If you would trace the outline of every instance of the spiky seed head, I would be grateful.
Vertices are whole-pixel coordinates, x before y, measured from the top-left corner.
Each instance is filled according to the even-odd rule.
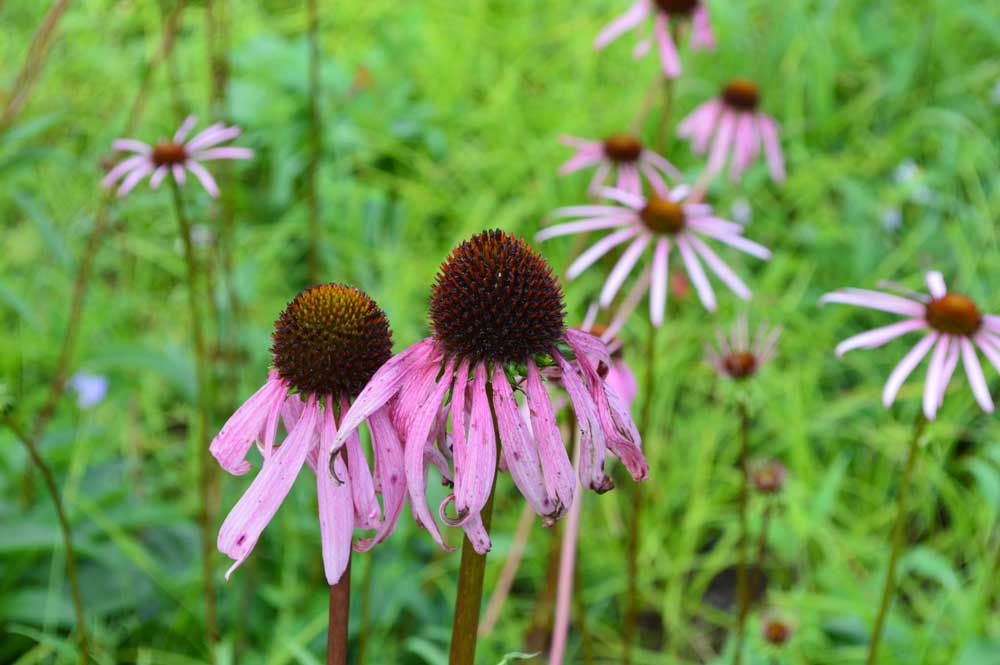
[[[653,0],[658,8],[670,15],[690,15],[699,4],[699,0]]]
[[[563,293],[548,263],[521,239],[499,230],[491,230],[480,233],[456,247],[440,268],[431,294],[430,317],[433,334],[449,354],[476,362],[523,363],[534,355],[548,353],[565,332]]]
[[[330,395],[349,399],[356,396],[379,368],[390,358],[392,346],[391,332],[385,314],[367,294],[351,286],[332,283],[315,286],[300,292],[287,306],[276,321],[271,350],[275,367],[281,377],[302,392],[321,396]]]

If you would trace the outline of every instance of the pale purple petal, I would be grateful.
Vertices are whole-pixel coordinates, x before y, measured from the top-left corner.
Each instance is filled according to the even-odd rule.
[[[455,479],[455,493],[464,492],[465,474],[459,474],[457,470],[467,468],[467,429],[465,420],[466,412],[466,395],[469,382],[470,363],[468,359],[463,359],[457,368],[453,387],[450,412],[452,421],[453,463],[456,470]]]
[[[341,452],[331,456],[336,430],[333,413],[332,402],[328,397],[327,407],[320,416],[320,450],[318,460],[327,460],[316,468],[318,508],[323,561],[326,578],[329,585],[333,586],[339,581],[349,562],[356,512],[352,501],[353,467],[350,472]]]
[[[644,149],[640,154],[639,163],[651,165],[663,172],[667,176],[676,180],[683,180],[683,175],[674,165],[661,155],[649,149]]]
[[[962,363],[974,395],[982,410],[991,414],[994,410],[994,404],[979,361],[974,348],[968,337],[960,337],[959,341],[961,346]]]
[[[581,437],[581,457],[580,474],[581,482],[598,492],[609,491],[613,486],[613,482],[604,472],[606,448],[606,438],[593,400],[573,366],[557,351],[553,351],[552,355],[562,370],[561,377],[574,408]]]
[[[596,37],[594,43],[594,48],[600,50],[607,46],[610,42],[641,23],[649,13],[650,7],[648,0],[636,0],[627,11],[604,28]]]
[[[556,512],[563,513],[572,503],[576,481],[574,471],[567,455],[556,419],[556,413],[533,359],[529,358],[525,391],[533,435],[537,446],[544,479],[548,494],[555,503]]]
[[[287,387],[276,371],[272,371],[264,385],[236,410],[210,444],[210,452],[217,460],[222,468],[235,475],[242,475],[251,469],[245,458],[253,443],[265,425],[269,414],[275,406],[283,403]]]
[[[615,228],[631,223],[635,213],[629,212],[609,217],[594,218],[560,224],[540,230],[535,237],[536,241],[541,242],[559,236],[588,232],[599,230]]]
[[[949,348],[948,355],[945,361],[941,376],[939,383],[939,389],[936,398],[936,402],[938,409],[943,404],[943,400],[946,389],[955,370],[959,359],[960,345],[952,338]]]
[[[913,347],[893,370],[883,390],[883,404],[888,408],[894,401],[899,390],[906,379],[923,359],[940,336],[939,332],[930,332]]]
[[[778,136],[776,124],[772,118],[762,113],[756,113],[757,120],[766,158],[772,178],[777,183],[783,182],[786,178],[784,159]]]
[[[132,152],[142,155],[147,155],[151,154],[153,149],[149,144],[133,139],[124,138],[115,140],[111,143],[114,150]]]
[[[931,296],[936,299],[944,297],[947,293],[947,290],[945,282],[941,273],[936,271],[931,271],[926,274],[926,283]]]
[[[254,150],[243,147],[228,146],[224,147],[212,148],[197,152],[191,155],[192,160],[205,161],[214,160],[235,159],[244,160],[251,159],[254,155]]]
[[[707,150],[711,137],[714,132],[717,120],[723,109],[723,103],[717,99],[712,99],[696,108],[680,125],[677,132],[679,138],[690,138],[692,151],[696,154],[702,154]]]
[[[602,161],[604,157],[602,153],[588,153],[581,150],[569,160],[560,167],[558,171],[559,175],[567,175],[577,171],[594,165]]]
[[[603,197],[623,204],[637,211],[643,209],[646,205],[647,201],[643,197],[620,189],[612,188],[602,188],[599,193]]]
[[[901,336],[928,327],[923,319],[909,319],[867,331],[851,337],[841,342],[836,348],[836,353],[839,357],[854,349],[868,349],[877,348]]]
[[[622,254],[609,275],[600,294],[599,301],[602,307],[606,307],[611,303],[621,286],[652,239],[652,234],[647,232],[638,236]]]
[[[929,420],[934,420],[940,401],[940,397],[946,386],[941,384],[942,376],[951,338],[949,335],[942,335],[931,354],[924,388],[923,401],[924,413]]]
[[[687,271],[703,305],[710,311],[716,311],[716,301],[714,292],[687,238],[687,234],[681,233],[676,236],[676,242]]]
[[[383,498],[384,516],[373,537],[369,539],[359,540],[355,545],[355,550],[361,552],[366,551],[390,535],[398,522],[406,494],[406,488],[403,453],[403,449],[396,432],[390,421],[387,408],[384,407],[371,415],[368,421],[376,460],[376,470],[379,480],[379,488]]]
[[[460,515],[478,515],[485,505],[493,488],[497,459],[497,442],[495,438],[490,403],[486,392],[487,374],[485,363],[479,361],[474,368],[474,376],[471,391],[471,407],[465,464],[464,469],[456,469],[456,475],[463,472],[466,477],[461,495],[456,494],[456,509]]]
[[[219,193],[219,189],[216,182],[209,172],[198,162],[190,159],[186,164],[187,168],[196,176],[210,196],[214,198],[218,197]]]
[[[681,67],[675,44],[670,34],[668,26],[668,18],[665,12],[659,12],[654,22],[654,35],[658,43],[659,47],[662,68],[665,75],[670,78],[676,78],[680,76],[681,72]]]
[[[197,118],[193,115],[188,115],[176,132],[173,138],[173,143],[177,144],[181,144],[193,128],[197,122]]]
[[[699,3],[692,13],[692,27],[691,44],[693,49],[714,49],[716,45],[716,41],[712,31],[708,12],[704,3]]]
[[[588,186],[587,191],[589,196],[596,196],[599,191],[606,183],[607,178],[610,173],[612,168],[612,164],[608,162],[601,162],[598,166]]]
[[[696,252],[701,256],[712,271],[739,297],[746,300],[751,299],[751,290],[720,257],[694,234],[687,234],[686,237]]]
[[[355,516],[355,522],[358,527],[364,529],[376,529],[379,525],[380,508],[375,493],[374,480],[368,462],[361,445],[359,430],[355,429],[348,438],[345,446],[347,453],[347,463],[351,477],[351,487]],[[345,399],[341,406],[341,413],[346,413],[348,406]]]
[[[184,185],[187,178],[185,170],[183,165],[179,164],[175,164],[171,167],[173,176],[178,185]]]
[[[923,318],[926,313],[926,305],[902,297],[875,291],[856,289],[844,289],[823,295],[820,299],[820,304],[833,303],[848,304],[913,317]]]
[[[663,323],[665,318],[669,273],[669,267],[668,262],[669,258],[670,242],[668,238],[662,237],[657,240],[653,255],[650,292],[650,314],[651,322],[654,327],[660,327]]]
[[[736,114],[729,110],[724,110],[719,121],[719,125],[714,140],[706,169],[707,172],[714,175],[721,171],[725,163],[727,155],[732,143],[736,120]]]
[[[190,153],[212,146],[237,137],[242,133],[241,128],[233,126],[228,128],[220,123],[212,126],[201,132],[185,145],[186,150]]]
[[[616,247],[639,234],[643,229],[639,224],[634,224],[604,237],[578,256],[572,263],[567,271],[567,279],[572,280],[579,276],[580,274],[612,249]]]
[[[154,168],[150,162],[139,166],[133,170],[123,181],[117,192],[117,197],[122,197],[128,194],[141,180],[152,172]]]
[[[150,185],[153,190],[158,189],[168,172],[168,166],[162,165],[155,169],[150,180]]]
[[[126,159],[119,163],[109,171],[101,181],[102,187],[107,188],[111,187],[115,182],[129,172],[139,168],[145,165],[150,167],[152,163],[146,155],[136,155]]]

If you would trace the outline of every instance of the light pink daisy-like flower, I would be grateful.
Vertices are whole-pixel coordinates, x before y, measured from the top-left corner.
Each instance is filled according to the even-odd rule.
[[[617,188],[638,195],[643,195],[642,177],[664,189],[667,187],[664,176],[676,181],[682,179],[682,174],[666,159],[643,145],[637,138],[627,134],[615,134],[602,141],[593,141],[567,135],[560,140],[566,145],[576,148],[576,154],[560,168],[560,174],[567,174],[596,165],[596,170],[588,188],[588,193],[595,194],[606,185],[609,177],[615,179]]]
[[[437,512],[447,524],[462,527],[478,553],[487,553],[491,544],[480,515],[493,490],[496,468],[506,469],[534,511],[550,521],[562,516],[573,503],[574,475],[545,383],[557,379],[569,395],[582,435],[581,481],[598,492],[613,487],[604,469],[606,451],[619,457],[637,481],[646,478],[649,469],[639,447],[640,438],[626,404],[600,376],[591,356],[610,364],[606,346],[592,335],[565,327],[561,289],[546,261],[522,240],[497,230],[480,233],[454,249],[439,271],[431,298],[430,316],[433,335],[389,360],[375,375],[344,418],[332,449],[336,451],[360,422],[396,396],[401,434],[405,432],[405,469],[410,498],[417,521],[445,548],[445,543],[426,502],[425,442],[450,422],[451,457],[454,469],[454,492],[443,501]],[[522,393],[529,408],[529,423],[521,418],[516,393]],[[448,517],[445,509],[453,502],[456,517]]]
[[[740,381],[747,379],[753,376],[774,357],[778,340],[782,332],[780,327],[770,328],[765,324],[759,327],[754,339],[750,340],[749,327],[746,315],[742,315],[737,320],[729,337],[718,329],[716,333],[717,347],[707,346],[706,351],[707,360],[721,376]]]
[[[735,182],[758,156],[762,146],[772,179],[776,182],[783,182],[786,177],[784,159],[778,135],[777,125],[773,118],[759,109],[760,94],[757,85],[750,80],[739,78],[727,83],[720,95],[696,107],[680,124],[677,132],[680,137],[690,140],[693,152],[703,154],[712,146],[705,172],[713,176],[722,171],[728,157],[730,161],[729,176]]]
[[[117,192],[118,197],[125,196],[143,179],[150,175],[150,184],[153,189],[158,188],[167,175],[171,175],[179,186],[186,182],[188,172],[193,173],[212,198],[220,195],[217,183],[202,163],[207,161],[223,159],[251,159],[253,151],[245,147],[225,146],[219,147],[220,143],[236,138],[243,131],[238,127],[216,122],[185,142],[186,138],[196,124],[196,118],[190,115],[178,129],[171,140],[152,145],[133,139],[117,139],[112,144],[113,149],[134,154],[112,168],[102,181],[102,187],[109,188],[121,179]]]
[[[291,488],[303,465],[308,463],[316,475],[324,568],[330,586],[338,582],[348,563],[354,528],[375,530],[373,536],[353,544],[356,551],[366,551],[386,538],[395,528],[405,497],[402,447],[390,419],[388,404],[365,414],[371,436],[376,472],[374,478],[355,425],[341,439],[336,457],[330,454],[338,432],[337,413],[343,418],[353,398],[391,354],[391,332],[383,312],[366,294],[352,287],[328,283],[302,291],[285,309],[274,326],[272,353],[274,367],[265,384],[234,413],[211,443],[210,452],[228,472],[240,476],[252,468],[246,458],[255,441],[264,458],[261,470],[224,521],[218,535],[218,549],[235,560],[226,577],[245,561]],[[279,446],[275,447],[279,418],[289,434]],[[381,493],[385,511],[381,510],[375,493]]]
[[[650,315],[653,325],[660,326],[664,321],[669,273],[668,259],[671,249],[676,246],[689,276],[704,306],[713,312],[716,307],[715,295],[702,266],[701,261],[738,296],[749,300],[751,291],[728,265],[705,243],[704,238],[710,238],[767,261],[772,256],[768,249],[744,237],[742,225],[713,216],[711,206],[703,203],[685,203],[689,190],[685,185],[670,192],[660,189],[648,198],[615,189],[603,189],[604,196],[624,205],[589,205],[564,207],[553,212],[550,218],[583,218],[551,226],[535,236],[540,241],[559,236],[608,229],[614,230],[581,254],[569,267],[567,275],[572,280],[618,245],[629,243],[609,275],[599,296],[600,307],[608,307],[646,250],[651,249],[653,263],[642,272],[618,313],[609,326],[608,335],[615,336],[648,288],[650,295]]]
[[[640,41],[632,53],[637,59],[646,55],[651,49],[654,39],[658,47],[663,73],[670,78],[678,78],[682,72],[676,45],[670,31],[670,20],[690,19],[692,28],[691,44],[694,49],[710,49],[715,47],[715,39],[711,29],[707,8],[702,0],[636,0],[627,11],[601,31],[595,40],[594,47],[599,50],[629,30],[637,27],[648,17],[653,16],[653,37]]]
[[[926,282],[930,295],[912,294],[908,297],[883,292],[849,288],[824,295],[819,302],[849,304],[901,315],[907,318],[896,323],[859,334],[841,342],[835,350],[838,356],[857,348],[873,349],[911,332],[924,331],[923,337],[904,357],[891,373],[883,392],[883,403],[887,408],[893,403],[902,384],[927,355],[931,354],[923,395],[923,410],[928,419],[933,420],[942,402],[946,389],[960,358],[976,400],[985,412],[992,413],[994,406],[976,351],[977,347],[996,369],[1000,372],[1000,317],[982,313],[974,301],[964,295],[948,291],[940,272],[927,272]]]

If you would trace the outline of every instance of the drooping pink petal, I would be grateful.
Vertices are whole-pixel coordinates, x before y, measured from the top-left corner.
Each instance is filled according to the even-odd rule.
[[[171,167],[173,176],[178,185],[185,185],[187,177],[185,169],[183,165],[179,164],[175,164]]]
[[[160,166],[155,169],[150,180],[150,185],[153,190],[158,189],[168,172],[168,167],[164,165],[165,166]]]
[[[637,237],[622,254],[610,273],[600,293],[599,302],[602,307],[607,307],[612,301],[623,283],[652,239],[652,233],[644,232]]]
[[[614,248],[638,235],[643,229],[639,224],[631,224],[626,227],[604,237],[578,256],[572,263],[567,271],[567,279],[572,280],[579,276],[585,270]]]
[[[751,255],[763,260],[769,260],[772,255],[769,249],[755,242],[748,239],[741,235],[719,234],[705,232],[704,234],[709,236],[740,251]]]
[[[991,414],[994,410],[994,404],[979,361],[969,337],[963,337],[958,338],[961,348],[962,363],[974,395],[982,410]]]
[[[261,470],[226,518],[219,531],[217,544],[220,551],[236,561],[226,574],[226,579],[249,556],[263,530],[271,520],[290,489],[302,466],[313,442],[319,413],[316,397],[310,397],[299,422],[278,450]]]
[[[533,360],[529,359],[525,390],[532,431],[537,446],[544,481],[549,497],[554,501],[556,513],[561,514],[572,504],[576,478],[564,445],[556,419],[556,414],[547,390],[543,384],[538,369]]]
[[[820,304],[833,303],[848,304],[913,317],[924,318],[926,311],[926,305],[902,297],[875,291],[856,289],[844,289],[823,295],[820,299]]]
[[[736,182],[752,161],[757,134],[753,126],[753,115],[748,113],[738,113],[735,129],[733,156],[730,163],[729,177],[732,182]]]
[[[367,551],[390,535],[398,522],[406,494],[406,488],[403,449],[396,432],[390,421],[387,408],[384,407],[371,415],[368,422],[372,437],[372,444],[376,460],[376,470],[379,480],[379,485],[383,500],[384,514],[373,538],[359,540],[355,545],[355,550],[361,552]]]
[[[883,405],[888,408],[894,401],[899,390],[906,379],[923,359],[940,335],[937,331],[929,333],[916,344],[904,357],[891,373],[883,391]]]
[[[281,413],[281,419],[286,431],[290,433],[298,422],[302,415],[305,406],[299,394],[291,396],[283,402]]]
[[[997,372],[1000,372],[1000,351],[995,343],[986,332],[981,331],[972,338],[976,345],[984,354],[993,366]]]
[[[328,397],[327,407],[320,416],[320,442],[319,463],[316,468],[318,508],[324,569],[328,584],[332,586],[339,581],[349,562],[356,512],[352,499],[353,468],[349,471],[344,459],[344,451],[333,453],[333,443],[336,433],[332,404]]]
[[[557,362],[562,372],[561,377],[574,408],[580,433],[582,446],[581,455],[580,476],[581,482],[598,492],[604,492],[613,488],[613,483],[604,471],[605,457],[607,445],[597,408],[582,381],[571,364],[557,351],[553,350],[552,355]]]
[[[653,255],[649,304],[651,324],[655,327],[662,326],[665,318],[669,273],[669,260],[670,240],[666,237],[662,237],[657,240]]]
[[[670,78],[676,78],[680,76],[681,72],[681,67],[676,47],[669,31],[668,22],[668,18],[665,12],[659,12],[654,22],[654,35],[658,44],[662,68],[665,75]]]
[[[276,438],[278,425],[282,413],[286,410],[285,403],[289,401],[286,397],[287,390],[283,390],[280,394],[280,398],[275,400],[269,413],[264,423],[264,427],[258,440],[258,444],[265,462],[270,459],[273,452]],[[300,403],[299,413],[301,413],[301,401],[296,395],[294,401]],[[285,429],[289,433],[292,428],[290,427]],[[294,418],[297,422],[298,417]]]
[[[636,399],[638,392],[638,383],[634,374],[626,363],[622,361],[615,361],[612,366],[605,380],[609,387],[613,389],[615,393],[623,399],[626,406],[630,405]]]
[[[638,60],[646,56],[652,48],[652,38],[645,38],[636,43],[633,49],[632,54],[634,59]]]
[[[709,139],[715,126],[716,120],[722,109],[722,102],[714,98],[696,107],[679,125],[677,131],[677,137],[692,140],[692,149],[695,154],[702,154],[707,147]]]
[[[776,125],[773,119],[765,114],[757,112],[756,116],[759,128],[759,133],[761,138],[772,179],[776,182],[781,183],[786,179],[786,174],[784,160]]]
[[[463,522],[461,526],[476,552],[481,555],[487,554],[491,549],[491,541],[483,523],[479,511],[471,514]]]
[[[245,457],[265,424],[269,413],[276,404],[280,407],[288,388],[276,371],[271,371],[264,385],[257,391],[230,417],[210,444],[210,452],[217,460],[222,468],[235,475],[243,475],[251,468]]]
[[[732,110],[724,109],[721,115],[709,158],[706,168],[707,172],[714,175],[719,173],[723,168],[732,143],[736,121],[736,115]]]
[[[557,507],[547,494],[538,457],[526,424],[520,416],[514,395],[502,365],[498,364],[494,367],[492,378],[493,401],[501,443],[511,478],[534,511],[542,517],[554,517]]]
[[[646,165],[651,165],[661,171],[667,176],[675,180],[683,180],[683,175],[674,165],[661,155],[651,150],[645,149],[641,152],[639,162]]]
[[[425,456],[430,429],[444,396],[450,387],[455,362],[449,361],[445,366],[442,376],[435,389],[428,399],[417,407],[416,414],[412,427],[405,435],[404,453],[405,473],[410,502],[416,520],[423,528],[427,529],[435,540],[444,549],[451,551],[444,541],[435,520],[428,507],[425,493],[426,489],[427,474]]]
[[[950,335],[941,335],[931,355],[924,387],[923,402],[924,413],[929,420],[934,420],[940,403],[940,396],[945,390],[941,383],[943,371],[951,340]]]
[[[636,0],[627,11],[604,28],[596,37],[594,43],[594,48],[598,50],[602,49],[625,32],[639,25],[647,16],[650,8],[647,0]]]
[[[495,438],[490,403],[486,392],[487,374],[485,363],[480,362],[475,365],[471,394],[471,412],[467,442],[466,466],[461,471],[466,476],[462,494],[456,494],[456,510],[463,515],[477,515],[485,505],[493,488],[495,472],[497,464],[497,442]]]
[[[615,188],[605,188],[600,191],[600,195],[606,198],[623,204],[637,211],[643,209],[646,204],[646,200],[641,196]]]
[[[983,316],[983,326],[991,332],[1000,334],[1000,316],[987,314]]]
[[[709,50],[714,49],[716,45],[716,41],[712,30],[708,11],[704,3],[699,3],[692,13],[692,27],[691,44],[693,49],[704,49]]]
[[[217,184],[212,175],[198,162],[193,160],[186,161],[187,168],[196,176],[209,195],[216,199],[219,195],[219,189]]]
[[[960,346],[953,338],[949,346],[948,355],[945,360],[939,383],[939,389],[936,398],[937,409],[941,407],[946,390],[956,368],[959,359],[960,351]]]
[[[665,198],[669,196],[669,188],[666,183],[657,170],[647,163],[642,163],[640,167],[650,184],[655,194],[661,198]]]
[[[139,154],[128,158],[119,163],[110,170],[101,181],[102,187],[109,188],[127,173],[136,169],[144,165],[150,165],[151,161],[147,156]]]
[[[433,338],[428,338],[413,345],[390,359],[378,369],[361,392],[355,399],[350,409],[342,417],[334,446],[335,450],[343,445],[348,435],[374,413],[380,409],[399,392],[404,383],[410,379],[415,371],[421,368],[434,351],[435,347]]]
[[[464,483],[466,479],[464,471],[467,467],[467,450],[468,444],[466,434],[467,430],[465,421],[466,401],[466,396],[469,380],[470,362],[466,359],[462,359],[456,371],[454,385],[452,391],[451,407],[450,411],[452,420],[453,461],[455,470],[455,493],[465,495]]]
[[[610,366],[612,362],[608,343],[591,333],[581,330],[573,328],[567,328],[565,332],[565,337],[567,342],[584,353],[589,357]]]
[[[842,356],[849,351],[856,349],[868,349],[877,348],[907,333],[928,327],[923,319],[909,319],[864,332],[842,341],[836,348],[836,355]]]
[[[603,149],[603,145],[601,142],[570,135],[561,135],[558,141],[564,145],[580,149],[586,149],[590,150],[595,149]]]
[[[688,241],[688,234],[682,233],[676,236],[676,242],[687,272],[705,308],[712,312],[716,310],[716,302],[714,292],[702,267]]]
[[[380,508],[375,493],[374,481],[368,462],[361,445],[359,430],[355,429],[348,438],[345,446],[347,453],[347,463],[351,476],[351,487],[355,516],[355,524],[361,529],[377,529],[379,520]],[[342,400],[340,413],[346,413],[348,406],[346,400]]]
[[[701,214],[700,207],[692,204],[685,204],[683,207],[684,211],[688,218],[687,224],[690,229],[715,237],[726,235],[740,236],[745,232],[744,227],[737,223],[712,216],[709,214]]]

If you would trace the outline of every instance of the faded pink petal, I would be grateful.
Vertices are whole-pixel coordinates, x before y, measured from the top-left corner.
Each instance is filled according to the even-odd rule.
[[[352,478],[344,461],[342,453],[333,454],[333,443],[336,433],[332,404],[328,398],[326,408],[321,415],[319,464],[316,470],[318,506],[324,568],[328,584],[332,586],[339,581],[349,562],[355,521],[355,510],[352,500]]]
[[[533,434],[538,450],[540,462],[543,472],[542,476],[549,496],[554,501],[557,513],[562,514],[572,503],[576,477],[562,441],[561,434],[557,424],[555,411],[533,360],[529,358],[525,392]]]
[[[210,452],[217,460],[222,468],[235,475],[242,475],[250,471],[250,465],[245,459],[254,441],[260,434],[267,421],[269,414],[283,403],[287,387],[276,371],[271,371],[264,385],[245,402],[228,420],[210,444]]]
[[[602,49],[615,39],[620,36],[625,32],[639,25],[646,17],[650,9],[648,0],[636,0],[630,8],[623,14],[607,26],[599,33],[594,42],[594,48],[598,50]]]

